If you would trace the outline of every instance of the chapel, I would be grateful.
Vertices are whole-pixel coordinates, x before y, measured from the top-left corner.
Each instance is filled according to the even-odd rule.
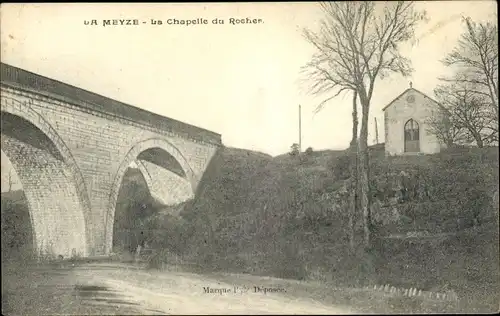
[[[434,100],[425,94],[412,87],[410,82],[410,87],[383,108],[384,114],[385,142],[385,151],[386,155],[405,155],[428,154],[438,153],[445,145],[437,139],[437,137],[428,131],[428,120],[436,108],[440,106],[438,102]]]

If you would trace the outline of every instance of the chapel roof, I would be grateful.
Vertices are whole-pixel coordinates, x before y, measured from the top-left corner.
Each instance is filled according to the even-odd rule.
[[[410,86],[410,88],[409,88],[404,91],[394,99],[381,110],[384,111],[389,107],[392,105],[404,95],[408,92],[413,91],[421,95],[435,103],[439,106],[440,106],[439,102],[438,102],[424,93]]]

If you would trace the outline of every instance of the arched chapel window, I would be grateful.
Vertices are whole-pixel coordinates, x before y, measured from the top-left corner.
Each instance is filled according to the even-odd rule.
[[[420,151],[419,140],[419,127],[418,123],[414,120],[410,119],[405,123],[404,128],[404,147],[405,145],[404,151],[407,152],[418,152]]]

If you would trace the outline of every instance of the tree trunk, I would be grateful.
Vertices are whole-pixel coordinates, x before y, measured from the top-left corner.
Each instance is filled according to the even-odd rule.
[[[454,147],[454,143],[452,139],[448,139],[445,141],[447,148],[452,148]]]
[[[139,243],[136,249],[135,256],[135,262],[139,262],[140,258],[140,255],[142,247]]]
[[[9,171],[8,184],[8,192],[11,192],[12,190],[13,181],[12,178],[12,170]]]
[[[348,230],[349,236],[349,248],[352,254],[355,252],[355,217],[357,212],[358,206],[359,195],[358,186],[358,168],[357,145],[358,124],[357,101],[357,93],[358,92],[354,91],[353,98],[353,104],[352,119],[353,123],[352,132],[352,137],[350,145],[350,190]]]
[[[365,249],[371,249],[371,197],[369,185],[369,161],[367,141],[368,131],[369,108],[367,103],[361,100],[362,108],[362,117],[360,135],[358,144],[359,148],[358,152],[359,162],[360,199],[361,208],[363,215],[363,226],[364,234],[363,243]]]
[[[483,148],[484,146],[483,140],[480,138],[476,140],[477,144],[477,145],[479,148]]]
[[[353,124],[352,129],[352,136],[350,145],[352,149],[353,147],[357,145],[358,129],[358,121],[357,102],[357,92],[358,91],[354,90],[353,95],[353,101],[352,120]]]
[[[484,147],[484,143],[482,138],[480,134],[478,132],[474,132],[472,133],[477,145],[479,148],[483,148]]]

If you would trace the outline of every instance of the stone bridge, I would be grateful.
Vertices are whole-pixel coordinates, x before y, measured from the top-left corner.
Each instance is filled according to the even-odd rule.
[[[9,158],[21,181],[29,206],[35,248],[38,255],[89,256],[110,254],[112,244],[114,216],[118,193],[125,171],[134,161],[142,172],[152,195],[165,203],[178,203],[194,197],[197,186],[209,162],[221,144],[221,138],[219,134],[152,113],[90,92],[85,90],[2,63],[1,68],[1,149]]]

